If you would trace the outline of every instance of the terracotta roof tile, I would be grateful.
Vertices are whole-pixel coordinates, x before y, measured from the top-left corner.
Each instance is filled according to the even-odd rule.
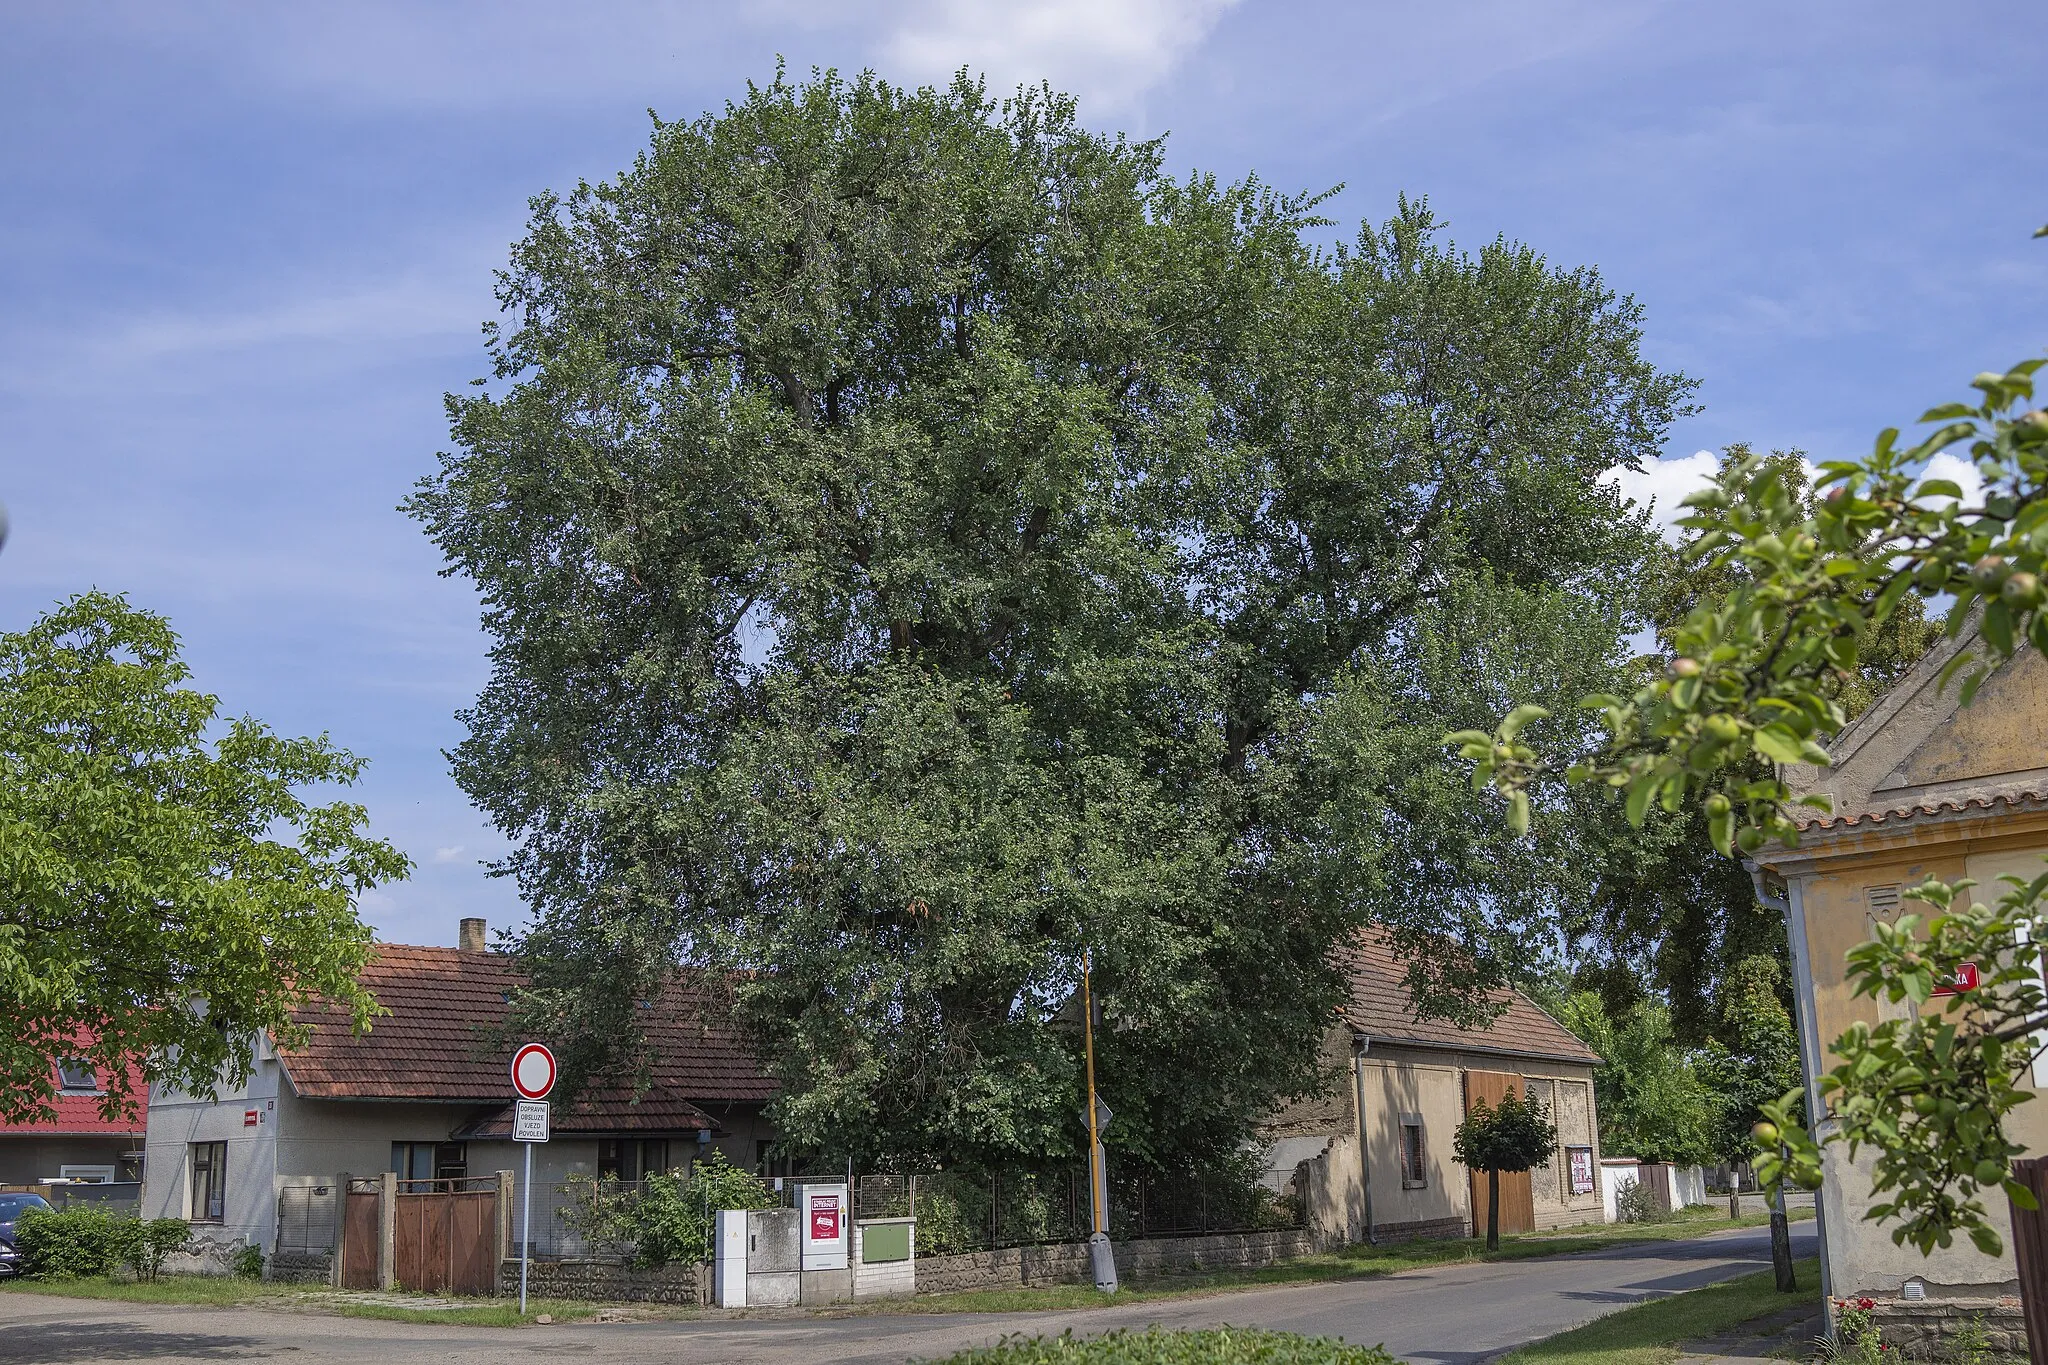
[[[1350,1026],[1376,1040],[1413,1046],[1483,1050],[1515,1055],[1597,1063],[1601,1059],[1583,1042],[1521,992],[1502,990],[1490,998],[1504,1006],[1502,1013],[1484,1028],[1464,1028],[1440,1019],[1423,1020],[1416,1017],[1404,978],[1406,967],[1381,933],[1368,930],[1338,952],[1337,961],[1349,979],[1352,991],[1345,1013]]]
[[[95,1093],[59,1091],[53,1098],[54,1118],[31,1123],[0,1124],[0,1135],[13,1133],[72,1136],[141,1136],[145,1130],[148,1089],[139,1067],[128,1067],[129,1090],[134,1099],[135,1117],[106,1120],[100,1114],[101,1095]]]
[[[1847,815],[1816,814],[1800,823],[1801,831],[1827,831],[1859,826],[1867,826],[1925,817],[1964,814],[2002,809],[2011,810],[2035,810],[2048,808],[2048,793],[2024,791],[1987,797],[1970,798],[1959,801],[1938,801]]]
[[[368,1034],[353,1034],[340,1013],[320,1008],[300,1013],[299,1021],[314,1026],[307,1048],[286,1055],[285,1066],[299,1094],[313,1098],[468,1102],[479,1107],[468,1125],[492,1126],[510,1101],[510,1048],[489,1043],[488,1035],[508,1015],[510,994],[527,981],[512,959],[502,954],[435,947],[380,945],[360,980],[391,1014],[377,1018]],[[683,981],[667,989],[649,1011],[648,1040],[656,1055],[650,1089],[635,1098],[630,1084],[594,1086],[571,1111],[558,1111],[553,1126],[562,1131],[672,1130],[715,1126],[698,1104],[755,1103],[771,1098],[775,1086],[732,1030],[704,1021]]]

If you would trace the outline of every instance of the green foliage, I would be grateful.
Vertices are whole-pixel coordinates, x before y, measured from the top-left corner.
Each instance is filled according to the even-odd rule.
[[[249,1244],[237,1248],[230,1262],[230,1273],[236,1278],[258,1280],[262,1279],[265,1263],[265,1258],[259,1246]]]
[[[1540,1101],[1510,1091],[1498,1105],[1491,1106],[1482,1098],[1453,1132],[1453,1149],[1456,1160],[1472,1170],[1522,1172],[1544,1163],[1555,1148],[1558,1136]]]
[[[167,622],[114,596],[91,593],[69,599],[21,633],[0,635],[0,906],[0,1018],[0,1118],[17,1123],[53,1115],[55,1061],[81,1054],[100,1071],[107,1117],[134,1109],[129,1063],[140,1060],[143,1078],[197,1091],[242,1083],[251,1064],[247,1037],[268,1030],[289,1046],[306,1035],[291,1013],[308,1002],[332,1001],[342,1024],[368,1025],[376,1006],[355,978],[370,952],[371,932],[354,914],[357,895],[410,869],[395,847],[363,835],[364,811],[353,804],[308,805],[297,793],[306,786],[353,783],[363,763],[324,739],[282,739],[247,717],[220,725],[218,701],[184,686],[189,675]]]
[[[716,1213],[723,1210],[751,1210],[775,1207],[779,1201],[768,1185],[753,1173],[730,1163],[722,1152],[716,1150],[690,1170],[651,1175],[635,1186],[572,1175],[570,1200],[560,1214],[573,1230],[600,1249],[627,1256],[643,1268],[674,1263],[697,1264],[711,1259]]]
[[[1598,995],[1581,991],[1564,1002],[1558,1017],[1603,1060],[1594,1073],[1602,1150],[1612,1155],[1626,1155],[1649,1161],[1687,1165],[1713,1159],[1713,1136],[1719,1104],[1686,1051],[1674,1045],[1667,1009],[1648,1000],[1636,1004],[1620,1021],[1610,1020]]]
[[[1819,1339],[1819,1359],[1827,1365],[1896,1365],[1904,1358],[1898,1348],[1882,1341],[1882,1329],[1871,1310],[1875,1306],[1870,1299],[1841,1299],[1836,1301],[1833,1332]]]
[[[1691,802],[1672,813],[1650,805],[1640,827],[1630,827],[1620,804],[1600,797],[1598,788],[1580,788],[1582,828],[1571,843],[1547,833],[1545,843],[1555,856],[1587,864],[1582,911],[1565,921],[1577,967],[1576,985],[1601,991],[1611,1017],[1620,1018],[1639,1000],[1656,995],[1670,1008],[1673,1037],[1686,1048],[1700,1048],[1721,1035],[1725,1000],[1745,959],[1761,956],[1790,961],[1782,915],[1758,903],[1748,873],[1738,860],[1722,856],[1712,846],[1705,809]],[[1672,640],[1696,607],[1750,579],[1744,567],[1695,554],[1698,532],[1688,532],[1676,546],[1659,540],[1646,567],[1649,617],[1655,624],[1661,653],[1635,661],[1633,685],[1662,672],[1678,652]],[[1926,618],[1919,598],[1908,596],[1884,620],[1872,622],[1858,639],[1855,667],[1820,679],[1850,720],[1861,714],[1914,664],[1941,634]],[[1810,514],[1815,504],[1802,451],[1774,451],[1762,458]],[[1754,457],[1749,447],[1736,445],[1724,453],[1722,468]],[[1753,771],[1767,776],[1770,765],[1752,756]]]
[[[159,1277],[164,1262],[169,1255],[181,1249],[190,1240],[190,1227],[187,1221],[179,1218],[160,1218],[140,1222],[134,1232],[126,1260],[143,1281],[154,1281]]]
[[[1775,461],[1746,454],[1726,462],[1712,486],[1688,498],[1689,551],[1704,575],[1720,578],[1668,636],[1669,662],[1628,694],[1593,694],[1581,706],[1598,715],[1605,736],[1562,761],[1543,756],[1522,736],[1535,713],[1518,706],[1492,731],[1463,731],[1445,737],[1471,765],[1476,790],[1491,786],[1507,798],[1510,828],[1533,786],[1552,776],[1608,788],[1639,827],[1653,809],[1698,808],[1717,851],[1753,853],[1769,839],[1798,840],[1784,766],[1829,763],[1821,742],[1846,724],[1843,680],[1908,599],[1949,599],[1944,632],[1980,638],[1954,655],[1939,680],[1968,705],[1985,676],[2020,649],[2048,647],[2048,409],[2032,409],[2039,358],[1974,378],[1975,399],[1941,405],[1920,416],[1932,433],[1910,444],[1888,428],[1865,459],[1822,464],[1818,503]],[[1955,907],[1956,887],[1932,881],[1915,893],[1937,911],[1925,924],[1910,915],[1849,955],[1856,992],[1911,1006],[1913,1017],[1854,1027],[1832,1045],[1839,1062],[1822,1083],[1836,1118],[1824,1139],[1875,1148],[1873,1219],[1897,1222],[1893,1238],[1928,1253],[1963,1234],[1988,1255],[2003,1249],[1978,1193],[1997,1187],[2024,1208],[2034,1197],[2011,1178],[2005,1115],[2031,1095],[2019,1081],[2030,1069],[2044,1010],[2033,943],[2039,885],[2012,888],[1994,909]],[[1757,1124],[1758,1172],[1770,1183],[1820,1184],[1819,1147],[1798,1125],[1790,1092]],[[1984,486],[1980,503],[1967,507],[1955,482],[1923,476],[1931,458],[1965,447]],[[1979,989],[1929,1007],[1934,980],[1966,961],[1995,964]],[[1902,656],[1915,646],[1912,630],[1901,628],[1896,645]],[[1800,803],[1827,809],[1818,794]]]
[[[1625,1224],[1642,1224],[1656,1221],[1661,1213],[1650,1188],[1643,1180],[1637,1179],[1622,1186],[1617,1192],[1615,1200],[1617,1222]]]
[[[1335,1338],[1311,1338],[1289,1333],[1242,1328],[1173,1331],[1154,1326],[1138,1333],[1125,1328],[1090,1338],[1075,1338],[1071,1331],[1058,1337],[1006,1338],[998,1345],[961,1352],[947,1358],[943,1365],[1391,1365],[1393,1358],[1381,1348],[1350,1346]]]
[[[448,401],[454,449],[407,505],[482,599],[495,667],[454,758],[457,780],[516,845],[507,865],[534,909],[520,1019],[566,1042],[565,1081],[644,1060],[634,1001],[676,965],[715,969],[780,1086],[771,1117],[794,1150],[976,1169],[1079,1155],[1079,1039],[1058,1017],[1092,948],[1105,1016],[1100,1059],[1114,1159],[1159,1165],[1228,1153],[1278,1100],[1319,1086],[1321,1037],[1344,992],[1330,950],[1375,920],[1408,949],[1449,931],[1472,951],[1418,954],[1414,984],[1428,1009],[1470,1011],[1572,899],[1556,870],[1472,810],[1438,764],[1437,737],[1515,692],[1562,701],[1612,685],[1633,607],[1624,590],[1650,539],[1601,474],[1651,456],[1690,385],[1642,360],[1636,304],[1509,241],[1459,253],[1420,203],[1325,250],[1313,198],[1163,172],[1161,145],[1090,134],[1067,99],[1039,90],[999,103],[969,81],[914,91],[830,74],[760,86],[715,116],[655,124],[650,147],[618,178],[543,197],[499,287],[508,323],[491,335],[496,383]]]
[[[184,1245],[189,1236],[189,1226],[181,1219],[142,1220],[91,1203],[64,1210],[30,1210],[16,1220],[16,1248],[22,1254],[24,1274],[37,1277],[66,1278],[104,1277],[127,1265],[144,1280],[155,1280],[167,1255]]]
[[[1671,812],[1698,800],[1717,850],[1752,852],[1769,839],[1796,840],[1789,787],[1769,764],[1828,764],[1820,741],[1846,722],[1837,680],[1858,666],[1860,644],[1908,598],[1951,598],[1944,626],[1950,637],[1977,622],[1988,656],[1962,650],[1941,682],[1960,671],[1965,704],[1991,668],[2023,646],[2048,646],[2048,593],[2039,576],[2048,566],[2048,411],[2026,411],[2041,358],[1972,380],[1978,401],[1944,404],[1921,415],[1936,430],[1909,446],[1887,428],[1867,458],[1821,465],[1822,498],[1810,504],[1779,463],[1749,454],[1726,463],[1712,486],[1687,498],[1690,552],[1706,570],[1728,575],[1729,587],[1704,597],[1671,634],[1669,666],[1628,695],[1591,695],[1580,704],[1600,716],[1605,741],[1564,766],[1542,757],[1518,736],[1532,715],[1518,707],[1493,733],[1463,732],[1446,737],[1474,766],[1474,783],[1507,796],[1509,822],[1532,781],[1562,768],[1567,781],[1603,783],[1623,796],[1630,823],[1641,824],[1653,803]],[[1920,477],[1928,459],[1966,446],[1984,484],[1982,504],[1966,507],[1954,482]],[[1824,796],[1801,801],[1825,809]]]
[[[1999,1255],[2004,1246],[1979,1193],[1996,1190],[2022,1209],[2036,1207],[2033,1193],[2010,1175],[2010,1162],[2025,1150],[2006,1134],[2007,1115],[2032,1099],[2032,1060],[2042,1052],[2048,998],[2041,981],[2042,895],[2048,886],[2046,873],[2030,883],[2011,876],[1995,906],[1970,902],[1965,894],[1975,883],[1931,880],[1903,894],[1930,907],[1931,915],[1908,914],[1874,926],[1876,937],[1849,952],[1848,974],[1853,995],[1911,1007],[1904,1017],[1852,1025],[1830,1047],[1841,1061],[1820,1080],[1834,1122],[1821,1143],[1845,1142],[1852,1160],[1865,1147],[1873,1148],[1871,1220],[1893,1222],[1892,1239],[1928,1254],[1963,1234],[1985,1255]],[[1789,1094],[1755,1134],[1767,1151],[1757,1169],[1766,1180],[1815,1187],[1820,1183],[1819,1147],[1788,1119]],[[1937,997],[1932,993],[1966,962],[1979,967],[1979,984],[1973,990]]]
[[[1738,963],[1727,984],[1720,1030],[1694,1058],[1694,1070],[1716,1103],[1708,1141],[1715,1158],[1731,1163],[1746,1161],[1754,1154],[1753,1126],[1764,1119],[1764,1106],[1801,1086],[1802,1070],[1794,1024],[1779,995],[1783,972],[1775,958],[1758,955]]]

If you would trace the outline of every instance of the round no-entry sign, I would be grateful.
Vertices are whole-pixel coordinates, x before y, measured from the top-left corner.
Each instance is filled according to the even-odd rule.
[[[556,1079],[556,1063],[549,1048],[537,1043],[522,1045],[515,1053],[511,1066],[512,1081],[518,1094],[525,1099],[536,1100],[544,1098],[552,1089]]]

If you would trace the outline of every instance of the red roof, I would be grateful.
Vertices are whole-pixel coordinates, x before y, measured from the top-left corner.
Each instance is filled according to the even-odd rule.
[[[1484,1027],[1466,1028],[1441,1019],[1418,1019],[1405,980],[1406,967],[1380,932],[1367,930],[1337,953],[1337,962],[1350,981],[1350,1000],[1344,1013],[1351,1027],[1375,1040],[1414,1046],[1471,1050],[1597,1064],[1601,1059],[1579,1038],[1521,992],[1505,989],[1490,993],[1488,1001],[1501,1007],[1501,1013]]]
[[[128,1069],[129,1091],[134,1101],[134,1116],[109,1120],[102,1117],[100,1110],[102,1095],[99,1091],[67,1091],[60,1089],[53,1098],[54,1118],[35,1122],[0,1124],[0,1133],[33,1133],[41,1135],[81,1136],[142,1136],[145,1130],[148,1089],[138,1068],[131,1065]]]
[[[436,947],[378,945],[360,980],[387,1010],[365,1034],[354,1034],[339,1011],[312,1009],[297,1016],[314,1030],[306,1048],[286,1055],[284,1064],[298,1094],[310,1098],[471,1103],[481,1110],[462,1126],[473,1137],[509,1130],[511,1046],[491,1042],[490,1033],[508,1017],[510,996],[528,980],[509,955]],[[772,1096],[775,1087],[731,1028],[714,1022],[700,998],[679,981],[651,1003],[645,1028],[654,1059],[650,1088],[636,1096],[630,1082],[588,1089],[571,1110],[558,1110],[552,1124],[560,1132],[668,1131],[716,1127],[697,1105],[762,1102]]]

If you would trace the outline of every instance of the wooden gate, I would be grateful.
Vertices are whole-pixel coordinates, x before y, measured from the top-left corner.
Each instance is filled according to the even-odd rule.
[[[440,1180],[399,1181],[394,1216],[394,1277],[401,1288],[415,1292],[490,1295],[497,1291],[497,1189],[494,1181],[485,1189],[482,1181]]]
[[[341,1284],[343,1288],[360,1290],[379,1289],[380,1194],[372,1182],[352,1181],[344,1195]]]
[[[1530,1172],[1499,1172],[1499,1230],[1503,1233],[1534,1231],[1533,1188]],[[1511,1092],[1525,1097],[1523,1077],[1515,1074],[1465,1071],[1465,1112],[1469,1115],[1482,1100],[1490,1107],[1497,1105]],[[1471,1171],[1470,1178],[1473,1237],[1485,1237],[1488,1209],[1488,1177],[1485,1172]]]

